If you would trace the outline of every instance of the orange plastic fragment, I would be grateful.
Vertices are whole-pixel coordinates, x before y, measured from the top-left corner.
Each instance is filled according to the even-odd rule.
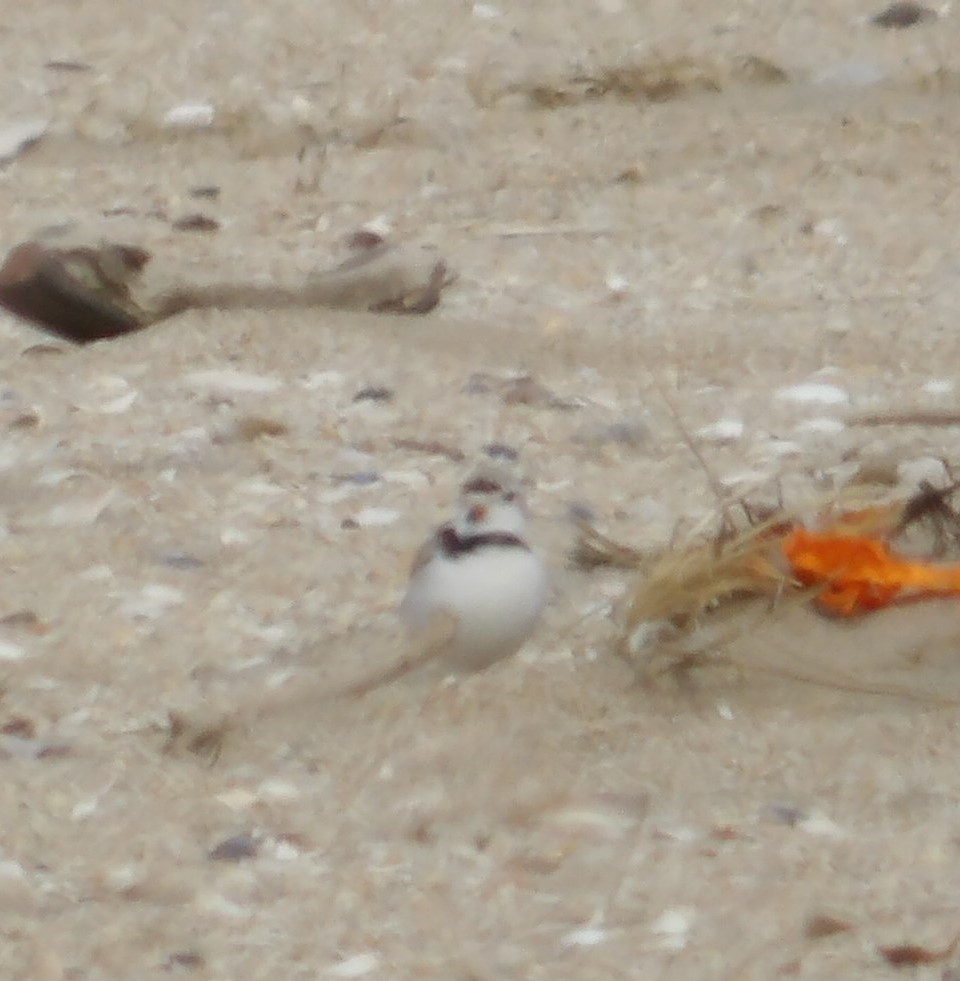
[[[960,566],[944,566],[895,556],[884,541],[835,531],[818,533],[797,526],[783,541],[782,549],[796,579],[805,585],[825,584],[817,601],[833,613],[848,616],[883,608],[896,600],[938,595],[960,595]]]

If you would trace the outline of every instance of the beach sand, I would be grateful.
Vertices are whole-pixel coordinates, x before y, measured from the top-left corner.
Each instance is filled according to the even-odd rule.
[[[0,829],[0,973],[9,978],[414,979],[850,979],[894,976],[882,949],[910,943],[936,955],[958,932],[957,709],[926,699],[852,693],[756,672],[704,672],[688,685],[643,687],[613,651],[627,574],[573,570],[571,507],[589,508],[608,534],[643,547],[663,546],[677,528],[710,527],[718,502],[666,404],[702,439],[708,466],[735,491],[822,493],[866,460],[886,460],[906,493],[960,455],[957,427],[848,427],[850,412],[960,404],[956,241],[960,218],[960,23],[950,13],[901,31],[879,29],[868,4],[580,1],[309,4],[290,0],[141,4],[55,1],[5,11],[0,126],[48,119],[46,136],[0,171],[3,252],[44,230],[142,244],[163,274],[188,280],[290,281],[343,259],[348,236],[366,224],[435,250],[459,275],[427,317],[315,310],[190,312],[123,339],[78,348],[0,316],[0,618]],[[517,658],[457,684],[397,685],[355,701],[330,693],[397,656],[394,612],[414,549],[448,510],[463,472],[491,441],[520,452],[538,539],[554,571],[555,593],[542,626]],[[750,642],[787,665],[809,657],[865,678],[891,673],[926,692],[954,691],[960,612],[942,600],[846,625],[809,615],[766,625]],[[228,725],[215,761],[164,743],[168,713]],[[162,122],[169,110],[192,102],[213,106],[213,125],[178,130]],[[547,392],[531,404],[508,404],[503,387],[528,374]],[[912,978],[950,978],[960,961],[949,956],[909,969]],[[176,231],[171,223],[198,211],[220,222],[212,233]],[[354,399],[370,386],[390,389],[388,400]]]

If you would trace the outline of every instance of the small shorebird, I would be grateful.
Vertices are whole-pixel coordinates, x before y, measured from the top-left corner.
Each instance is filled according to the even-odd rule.
[[[527,540],[527,518],[517,483],[507,470],[485,463],[472,472],[462,485],[454,519],[440,526],[420,547],[411,569],[408,587],[398,613],[415,638],[415,653],[387,671],[350,688],[353,694],[363,694],[431,663],[454,675],[477,672],[515,653],[530,636],[545,607],[549,589],[546,565]]]

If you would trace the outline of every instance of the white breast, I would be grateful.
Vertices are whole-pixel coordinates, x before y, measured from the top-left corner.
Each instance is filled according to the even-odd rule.
[[[422,627],[439,611],[449,611],[457,618],[457,627],[450,656],[451,666],[466,671],[478,670],[514,653],[529,636],[545,606],[548,590],[546,570],[540,558],[524,547],[485,547],[452,559],[438,553],[415,574],[401,608],[401,616],[414,628]]]

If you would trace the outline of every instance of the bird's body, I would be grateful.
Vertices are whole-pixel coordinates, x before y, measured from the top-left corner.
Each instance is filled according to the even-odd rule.
[[[514,654],[533,632],[546,604],[550,587],[546,566],[527,541],[527,520],[520,496],[506,473],[488,466],[475,471],[462,486],[454,519],[438,528],[420,548],[412,566],[408,587],[398,613],[411,633],[412,654],[387,671],[352,688],[356,694],[362,694],[428,665],[450,674],[467,674],[479,671]]]
[[[515,653],[531,633],[546,603],[548,588],[546,572],[542,561],[520,535],[508,530],[479,530],[463,535],[452,522],[440,528],[431,540],[429,557],[415,569],[400,610],[401,616],[414,631],[425,630],[436,615],[449,614],[452,618],[446,661],[451,670],[461,672],[477,671]]]

